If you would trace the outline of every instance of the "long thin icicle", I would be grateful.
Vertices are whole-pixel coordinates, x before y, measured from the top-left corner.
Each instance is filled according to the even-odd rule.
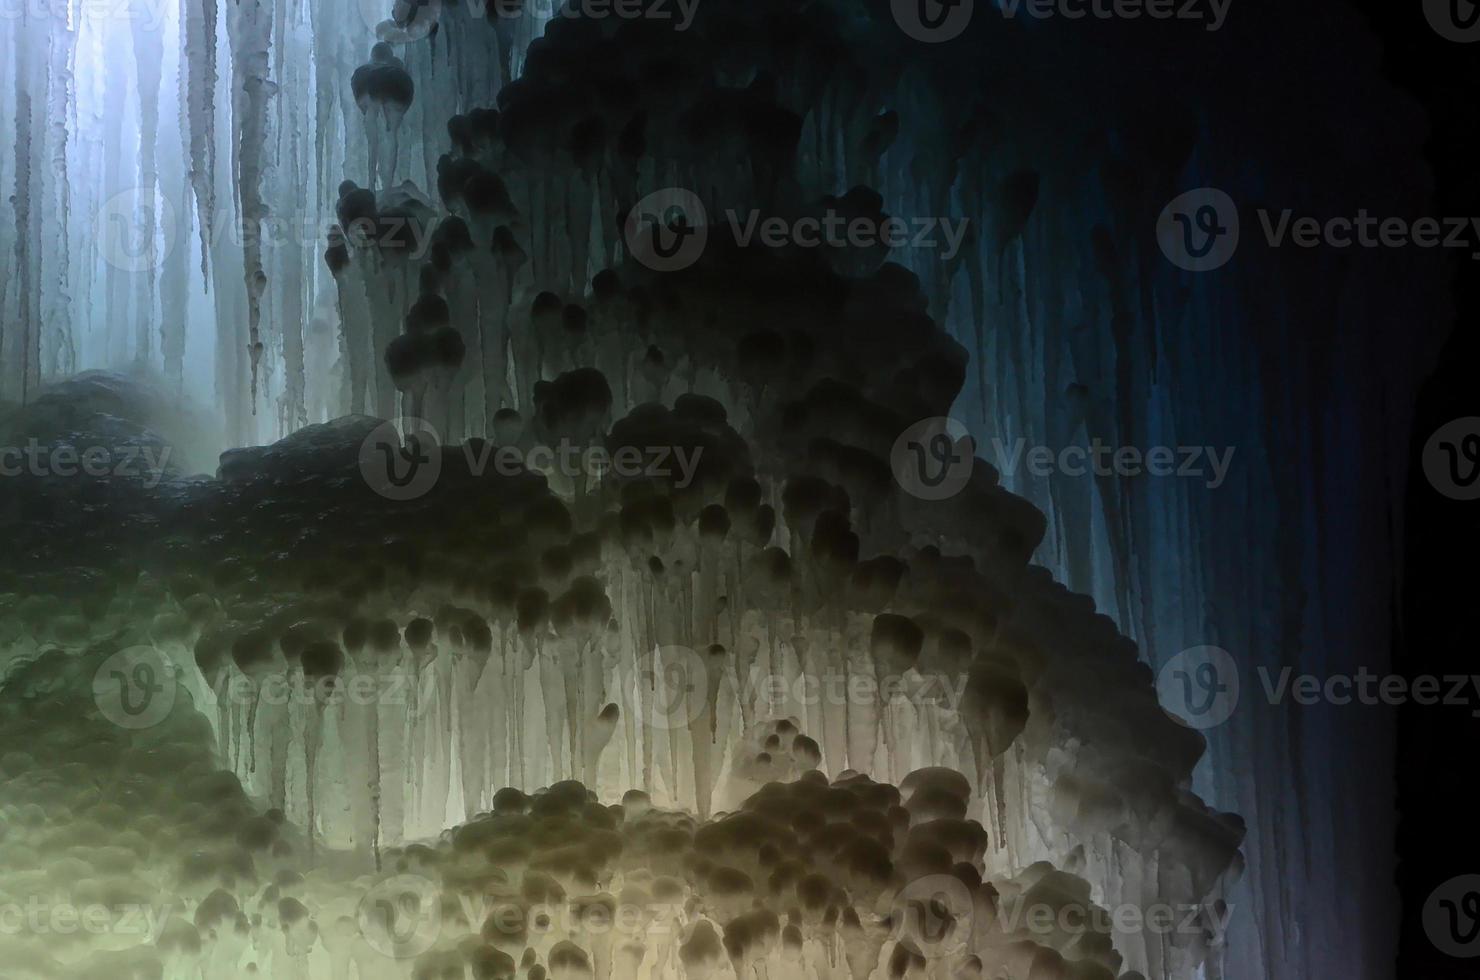
[[[278,90],[269,77],[269,57],[273,29],[271,8],[260,0],[243,0],[230,8],[228,23],[234,77],[233,100],[236,129],[234,172],[237,184],[237,202],[243,241],[244,278],[248,304],[248,352],[251,368],[251,405],[255,416],[260,367],[264,346],[261,339],[262,303],[267,284],[261,248],[267,210],[261,192],[264,155],[267,145],[268,102]]]
[[[216,198],[214,181],[215,153],[215,92],[217,84],[216,50],[217,14],[216,0],[181,0],[181,16],[183,99],[181,104],[185,112],[189,155],[189,176],[197,207],[201,255],[201,272],[206,291],[210,290],[209,259],[210,243],[215,226],[214,217]]]

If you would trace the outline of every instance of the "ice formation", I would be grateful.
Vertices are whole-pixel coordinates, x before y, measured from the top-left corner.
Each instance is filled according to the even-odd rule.
[[[29,751],[13,748],[0,757],[11,813],[1,845],[0,900],[35,889],[61,891],[115,916],[138,915],[138,924],[115,934],[152,940],[106,948],[59,933],[5,946],[7,977],[192,977],[454,978],[804,976],[1114,977],[1122,963],[1107,930],[1028,927],[1012,910],[1025,901],[1049,909],[1095,910],[1083,881],[1039,863],[1012,877],[986,878],[979,857],[989,833],[967,816],[967,780],[946,769],[918,769],[898,787],[847,771],[831,782],[815,769],[790,782],[766,784],[725,815],[704,819],[662,809],[635,789],[607,805],[578,781],[564,780],[529,795],[509,786],[491,795],[488,810],[447,830],[433,843],[387,849],[379,870],[363,873],[326,863],[306,868],[303,837],[277,808],[259,812],[232,774],[215,769],[204,719],[186,706],[146,733],[131,735],[95,713],[88,674],[103,662],[107,650],[48,653],[10,676],[0,732],[25,738]],[[58,711],[80,723],[36,735]]]
[[[889,408],[835,385],[792,411],[794,444],[742,439],[718,400],[686,393],[669,409],[649,401],[610,423],[612,392],[589,368],[540,385],[527,431],[622,446],[667,445],[700,462],[689,482],[667,477],[564,487],[540,474],[472,473],[462,447],[440,447],[442,476],[426,497],[390,506],[360,478],[360,449],[379,421],[356,416],[304,430],[270,448],[226,453],[217,479],[80,487],[92,517],[82,522],[46,478],[23,483],[11,553],[18,567],[50,568],[44,588],[7,596],[6,724],[28,737],[0,759],[8,836],[0,880],[10,896],[89,881],[152,909],[166,907],[184,923],[117,955],[140,963],[186,955],[227,977],[234,954],[272,963],[267,976],[334,976],[356,947],[342,922],[364,875],[418,869],[448,883],[510,874],[484,866],[480,838],[498,838],[526,793],[590,811],[598,837],[628,824],[595,800],[649,801],[694,837],[697,855],[648,857],[640,842],[659,816],[629,829],[637,839],[590,851],[560,822],[547,842],[564,894],[589,902],[657,876],[684,895],[683,943],[627,952],[636,971],[713,971],[721,947],[733,972],[847,968],[851,976],[968,969],[999,977],[1188,976],[1221,960],[1211,926],[1175,936],[996,936],[997,903],[1025,888],[1107,906],[1219,909],[1239,864],[1240,820],[1208,810],[1186,788],[1204,742],[1158,706],[1149,671],[1109,621],[1027,564],[1042,518],[995,487],[986,466],[958,504],[981,533],[954,559],[900,531],[909,495],[868,476],[870,414],[887,434]],[[890,897],[939,874],[961,879],[978,910],[968,955],[930,957],[890,937]],[[573,930],[558,948],[501,949],[525,970],[561,971],[562,955],[605,973],[620,956]],[[147,851],[109,858],[86,845],[88,821],[120,821],[151,827]],[[430,963],[484,954],[454,935],[421,957],[362,964],[360,975],[437,976]],[[39,975],[92,975],[98,950],[53,948],[39,934],[23,954]],[[100,718],[100,705],[125,704],[135,680],[158,687],[167,718]],[[867,697],[810,697],[802,677],[875,678]],[[846,466],[807,432],[809,411],[859,443]],[[814,820],[857,827],[856,838],[828,829],[835,864],[804,843]],[[216,952],[201,922],[250,921],[228,952]],[[123,550],[107,557],[74,550],[97,520]],[[779,482],[754,466],[752,450],[793,475]],[[712,952],[685,963],[717,925]],[[781,823],[751,828],[753,810]]]
[[[1108,929],[1076,927],[1096,912],[1087,883],[1039,862],[1014,875],[991,874],[980,858],[992,835],[968,815],[971,787],[961,773],[933,767],[914,771],[897,787],[845,770],[833,782],[809,767],[794,781],[768,783],[740,799],[733,811],[707,819],[655,807],[647,793],[631,790],[609,805],[577,781],[563,780],[530,795],[509,786],[487,796],[487,809],[427,843],[385,849],[377,870],[305,860],[306,841],[281,809],[258,810],[233,775],[215,768],[209,726],[183,699],[166,720],[134,733],[97,714],[92,676],[111,656],[107,645],[77,653],[53,650],[11,672],[0,731],[26,742],[1,756],[7,799],[0,900],[44,892],[114,916],[111,949],[55,926],[5,943],[7,974],[20,980],[59,977],[520,977],[851,976],[1115,977],[1123,966]],[[1024,903],[1056,911],[1048,928],[1025,922],[1013,909]],[[74,722],[65,728],[47,722],[59,714]],[[803,738],[784,723],[777,727],[795,742]]]
[[[399,3],[370,17],[362,3],[183,0],[150,24],[47,16],[0,20],[8,73],[0,105],[0,319],[0,398],[34,403],[44,378],[137,361],[220,405],[225,446],[218,479],[42,492],[11,485],[3,656],[17,666],[0,694],[8,733],[78,755],[73,767],[4,744],[0,891],[89,876],[167,898],[182,924],[105,967],[230,975],[244,962],[193,945],[240,942],[268,976],[318,975],[357,886],[334,856],[388,873],[415,854],[431,880],[457,879],[457,839],[497,830],[500,786],[582,811],[577,779],[609,806],[635,788],[677,825],[707,828],[818,787],[816,771],[886,796],[917,769],[958,771],[982,846],[964,859],[999,897],[1047,884],[1102,904],[1247,904],[1229,976],[1304,976],[1312,949],[1356,948],[1384,870],[1365,858],[1380,824],[1315,842],[1319,790],[1284,814],[1287,759],[1312,788],[1366,777],[1300,750],[1333,731],[1292,733],[1268,717],[1220,740],[1192,792],[1203,740],[1163,715],[1132,636],[1153,664],[1198,641],[1262,650],[1382,632],[1381,614],[1306,608],[1293,588],[1304,562],[1341,567],[1341,554],[1248,553],[1248,530],[1317,521],[1284,476],[1330,434],[1279,395],[1288,380],[1401,433],[1377,391],[1335,391],[1297,339],[1311,307],[1309,296],[1271,267],[1192,287],[1157,264],[1150,219],[1176,191],[1215,179],[1255,197],[1269,191],[1237,139],[1276,97],[1323,119],[1348,75],[1310,71],[1204,100],[1201,85],[1247,37],[1146,33],[1133,60],[1064,25],[977,17],[966,43],[922,49],[894,28],[888,4],[705,1],[682,32],[670,20],[554,17],[534,4]],[[888,450],[904,426],[955,408],[988,440],[1162,442],[1178,431],[1239,446],[1255,458],[1229,504],[1185,491],[1007,474],[979,461],[966,492],[945,503],[916,500],[892,482]],[[633,970],[865,969],[779,897],[747,919],[739,879],[686,865],[672,874],[690,938]],[[1134,934],[1053,953],[972,939],[984,976],[1221,975],[1227,950],[1198,937],[1166,946]],[[794,218],[825,211],[967,218],[960,249],[734,248],[728,215]],[[702,450],[694,482],[469,474],[465,447],[571,443]],[[62,705],[68,726],[90,717],[90,663],[123,649],[148,649],[200,713],[128,738],[107,726],[40,728]],[[389,505],[361,484],[355,455],[378,418],[425,417],[447,440],[438,488],[416,503]],[[702,203],[710,243],[692,267],[659,274],[633,258],[632,208],[674,186]],[[895,702],[814,706],[763,698],[750,677],[800,677],[806,671],[962,689],[956,704],[901,691]],[[576,938],[576,948],[466,955],[473,976],[626,969]],[[134,857],[89,853],[82,812],[99,827],[144,820]],[[399,703],[348,704],[313,682],[331,676],[405,689]],[[1293,169],[1353,155],[1321,128],[1289,138]],[[1292,852],[1324,868],[1368,866],[1365,882],[1341,893],[1321,874],[1290,887]],[[1302,57],[1324,37],[1326,9],[1274,14]],[[1326,896],[1304,942],[1283,924],[1307,887]],[[54,958],[86,977],[91,949],[24,948],[14,964]],[[970,961],[916,965],[907,946],[883,968],[972,974]],[[200,852],[224,898],[175,879]],[[1351,320],[1391,315],[1393,298],[1364,287]],[[675,726],[658,688],[703,686]],[[438,976],[433,960],[377,959],[360,968]],[[628,883],[594,860],[580,899]],[[890,822],[891,872],[907,866],[908,822]],[[1383,533],[1383,500],[1357,499],[1355,524]],[[864,891],[847,896],[869,937],[882,934]],[[1240,887],[1242,823],[1219,808],[1250,816],[1249,877]],[[1206,344],[1178,346],[1179,324],[1205,321]],[[1334,295],[1363,274],[1345,265],[1329,271]],[[229,843],[245,833],[261,856],[249,867]],[[1372,84],[1370,101],[1412,115]],[[50,589],[18,574],[47,568]],[[1385,167],[1387,143],[1362,149]]]

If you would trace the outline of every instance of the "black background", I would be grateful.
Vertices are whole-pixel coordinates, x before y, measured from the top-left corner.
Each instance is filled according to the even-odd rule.
[[[1477,638],[1480,633],[1480,502],[1454,502],[1431,489],[1419,464],[1424,445],[1439,426],[1461,416],[1480,416],[1480,386],[1474,381],[1480,358],[1476,327],[1480,320],[1480,267],[1467,250],[1459,250],[1451,261],[1456,317],[1435,372],[1424,383],[1418,401],[1408,464],[1407,499],[1400,530],[1404,563],[1397,632],[1393,639],[1394,667],[1403,676],[1480,673]],[[1480,959],[1458,960],[1439,953],[1428,940],[1421,919],[1423,905],[1434,888],[1456,875],[1480,872],[1480,770],[1474,752],[1480,748],[1480,719],[1471,716],[1471,706],[1408,706],[1399,711],[1397,802],[1399,812],[1398,879],[1404,913],[1397,977],[1424,980],[1480,977]],[[1393,84],[1411,94],[1429,111],[1431,130],[1425,154],[1436,181],[1435,215],[1480,217],[1480,165],[1475,151],[1480,135],[1480,43],[1467,45],[1444,40],[1429,27],[1419,0],[1351,0],[1369,19],[1385,45],[1384,71]],[[1409,337],[1398,323],[1392,342],[1401,346]]]

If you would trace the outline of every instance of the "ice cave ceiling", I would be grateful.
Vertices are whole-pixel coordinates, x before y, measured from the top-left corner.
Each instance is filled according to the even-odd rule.
[[[1313,711],[1294,724],[1259,703],[1206,732],[1174,718],[1160,682],[1182,650],[1218,645],[1277,666],[1296,648],[1335,659],[1390,630],[1382,575],[1359,576],[1358,557],[1387,546],[1412,385],[1434,339],[1396,351],[1373,342],[1379,327],[1430,313],[1441,271],[1429,258],[1245,253],[1215,275],[1189,274],[1162,255],[1156,218],[1178,194],[1215,185],[1249,205],[1318,210],[1347,202],[1311,174],[1341,168],[1372,209],[1407,210],[1423,195],[1419,114],[1379,78],[1376,43],[1337,2],[1207,4],[1206,19],[1085,25],[980,11],[951,38],[883,0],[635,0],[552,11],[521,3],[352,0],[0,1],[0,429],[9,445],[125,447],[153,471],[100,481],[5,480],[0,505],[0,910],[53,894],[109,915],[101,929],[0,929],[0,978],[335,978],[1023,980],[1363,977],[1391,957],[1387,811],[1334,807],[1381,793],[1393,763],[1383,728]],[[1033,472],[1013,447],[1193,445],[1218,462],[1216,482]],[[899,442],[920,420],[952,418],[921,452],[969,450],[948,494],[901,477]],[[415,492],[365,479],[367,451],[403,415],[427,428],[383,448],[437,474]],[[603,467],[485,465],[505,448],[527,463],[540,446],[602,451]],[[1167,908],[1165,930],[1113,920],[1112,910]],[[893,232],[866,240],[826,231],[832,222]],[[1351,124],[1354,98],[1385,126]]]

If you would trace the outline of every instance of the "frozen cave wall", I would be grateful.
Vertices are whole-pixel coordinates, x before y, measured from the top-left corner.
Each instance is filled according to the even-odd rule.
[[[220,410],[220,446],[263,444],[355,411],[384,417],[416,407],[452,437],[489,436],[505,408],[531,433],[567,418],[543,412],[535,382],[568,379],[547,397],[582,399],[580,367],[599,367],[610,397],[572,431],[588,439],[645,403],[702,394],[757,451],[754,477],[775,506],[816,432],[878,456],[919,407],[966,421],[1001,487],[1038,506],[1047,522],[1005,545],[1102,609],[1155,670],[1186,647],[1213,643],[1235,653],[1253,690],[1253,667],[1381,668],[1394,573],[1369,557],[1390,552],[1411,382],[1429,355],[1438,269],[1425,255],[1265,249],[1253,211],[1422,213],[1421,120],[1378,79],[1378,46],[1338,3],[1239,5],[1218,33],[1179,23],[1088,24],[977,17],[959,41],[924,47],[897,30],[887,5],[701,3],[691,25],[488,15],[475,4],[403,6],[391,13],[344,1],[149,7],[154,20],[31,12],[0,21],[0,145],[0,329],[0,400],[29,403],[47,380],[90,367],[143,367]],[[1392,956],[1388,732],[1314,709],[1292,718],[1248,695],[1231,721],[1215,730],[1189,788],[1248,824],[1225,967],[1231,977],[1381,976]],[[878,254],[777,255],[751,262],[716,245],[695,269],[658,276],[630,260],[626,210],[648,193],[677,185],[697,194],[711,218],[745,208],[790,217],[830,204],[853,213],[970,219],[960,254],[904,248],[887,257],[918,276],[918,296]],[[1199,445],[1236,450],[1226,483],[1030,475],[1000,456],[1024,444]],[[1211,184],[1242,205],[1246,245],[1227,267],[1197,276],[1171,267],[1156,249],[1155,217],[1175,194]],[[892,381],[863,378],[869,360],[915,342],[930,317],[971,354],[942,353],[915,386],[960,397],[894,400],[882,426],[872,408]],[[913,540],[869,542],[998,560],[980,514],[908,513]],[[791,375],[795,333],[825,322],[815,351],[852,392]],[[410,261],[389,227],[425,232],[431,261]],[[216,734],[228,755],[249,719],[220,717]],[[1375,342],[1401,325],[1416,339],[1406,350]],[[847,453],[821,459],[834,483],[849,472]]]
[[[23,978],[87,977],[122,968],[234,976],[250,962],[271,976],[335,977],[347,956],[379,976],[457,976],[489,946],[521,954],[521,978],[561,970],[568,948],[500,934],[496,921],[452,914],[475,904],[680,906],[684,947],[719,928],[732,975],[991,976],[1016,980],[1220,976],[1243,821],[1208,808],[1187,788],[1204,740],[1160,709],[1149,670],[1108,619],[1028,562],[1043,518],[997,486],[984,463],[958,498],[927,505],[866,471],[899,419],[894,404],[936,411],[955,396],[938,354],[955,346],[925,319],[915,336],[878,332],[893,349],[853,391],[789,413],[855,444],[852,467],[814,459],[817,436],[767,436],[701,394],[641,406],[611,422],[611,393],[585,368],[552,381],[533,424],[608,447],[671,445],[702,461],[694,479],[609,479],[573,489],[537,473],[475,473],[459,447],[439,451],[443,476],[423,497],[391,504],[361,478],[361,446],[382,423],[360,416],[308,427],[271,447],[226,453],[218,479],[19,481],[3,515],[14,539],[0,570],[5,596],[0,897],[12,904],[38,893],[127,896],[165,923],[159,940],[108,947],[7,933],[3,946]],[[410,875],[443,910],[438,937],[397,960],[359,900]],[[1176,934],[1028,926],[1018,910],[1161,905],[1194,915]],[[804,673],[899,680],[906,689],[888,697],[775,701],[748,682],[758,674],[793,680]],[[596,937],[575,936],[595,975],[710,975],[662,941],[617,970]],[[923,949],[899,936],[910,896],[942,902],[959,942]],[[887,299],[921,302],[910,278],[887,274],[852,312],[876,318]],[[95,380],[70,418],[80,445],[113,416],[84,409],[102,394]],[[792,354],[778,367],[806,390],[825,367]],[[66,395],[49,391],[24,431],[55,425]],[[932,522],[971,530],[946,556],[912,537],[948,538]],[[901,362],[920,387],[878,385]],[[367,678],[390,697],[343,696]],[[813,330],[837,329],[824,308],[804,322]],[[738,296],[767,295],[727,275]]]

